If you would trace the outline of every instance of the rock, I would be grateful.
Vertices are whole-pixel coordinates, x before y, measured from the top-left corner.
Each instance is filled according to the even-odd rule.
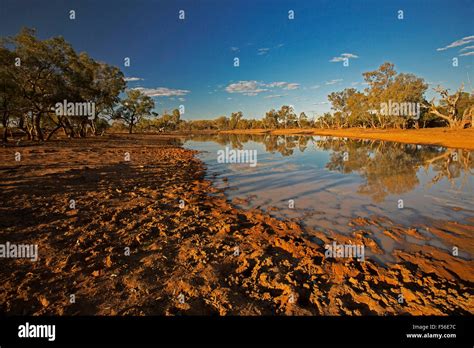
[[[110,268],[112,265],[112,261],[110,255],[106,257],[105,263],[106,267]]]
[[[48,307],[49,305],[49,301],[43,296],[41,296],[39,300],[40,300],[40,302],[43,306],[44,307]]]

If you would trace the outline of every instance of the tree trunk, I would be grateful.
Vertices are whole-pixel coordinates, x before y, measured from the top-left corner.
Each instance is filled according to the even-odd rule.
[[[3,115],[2,122],[4,128],[3,137],[3,142],[5,142],[5,144],[8,140],[8,112],[6,111],[5,110]]]
[[[129,130],[129,134],[132,134],[133,130],[134,123],[135,119],[134,114],[130,117]]]
[[[42,141],[44,141],[44,137],[41,128],[41,112],[38,112],[35,116],[34,124],[35,130],[39,140]]]
[[[81,138],[85,138],[87,135],[87,126],[84,120],[81,120],[80,126],[79,135]]]
[[[97,130],[95,122],[95,118],[94,120],[89,120],[89,123],[91,127],[91,132],[93,136],[97,135]]]
[[[56,127],[56,128],[49,133],[46,139],[46,141],[49,141],[53,134],[60,129],[64,127],[60,124]]]

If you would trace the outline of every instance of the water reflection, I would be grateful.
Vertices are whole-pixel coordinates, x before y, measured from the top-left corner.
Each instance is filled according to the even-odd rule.
[[[318,147],[332,150],[331,158],[327,165],[328,169],[345,173],[358,172],[367,182],[359,188],[359,192],[370,195],[376,202],[383,201],[388,194],[400,194],[414,189],[420,184],[417,174],[420,168],[427,170],[432,169],[436,174],[427,185],[432,185],[444,178],[448,179],[454,186],[456,179],[463,175],[467,179],[474,165],[471,152],[460,149],[448,149],[440,147],[387,142],[362,141],[334,139],[326,139],[316,141]],[[462,189],[465,184],[466,180],[462,180],[458,189]]]
[[[392,253],[395,249],[407,250],[419,244],[439,248],[450,254],[453,243],[446,237],[456,235],[447,231],[437,235],[432,232],[433,226],[446,226],[452,222],[456,226],[472,226],[474,213],[472,197],[474,182],[473,170],[474,164],[472,151],[433,146],[315,136],[290,136],[248,135],[194,136],[186,140],[185,147],[199,150],[201,159],[206,163],[208,176],[217,187],[224,188],[226,195],[237,207],[261,209],[278,218],[292,219],[302,226],[310,238],[321,238],[321,233],[326,236],[352,238],[363,230],[383,252],[382,256],[375,248],[369,252],[370,257],[382,262],[391,262],[395,259]],[[227,146],[236,149],[258,150],[258,163],[255,169],[243,164],[223,164],[217,162],[217,151]],[[384,232],[396,228],[406,231],[416,231],[423,235],[421,239],[408,236],[395,238]],[[470,245],[465,233],[456,243]],[[294,201],[294,207],[290,207],[289,201]],[[403,200],[403,209],[398,205]],[[465,252],[462,257],[469,257]]]
[[[420,169],[434,173],[429,180],[424,183],[429,188],[445,179],[457,190],[463,190],[468,184],[474,166],[473,151],[458,149],[449,149],[439,146],[431,146],[367,140],[357,140],[345,138],[323,137],[314,136],[278,135],[221,134],[219,135],[194,135],[191,140],[202,142],[211,141],[223,146],[230,146],[236,149],[242,149],[249,141],[262,144],[266,153],[277,153],[284,157],[293,156],[296,150],[302,153],[310,147],[330,153],[329,158],[325,166],[328,170],[345,174],[357,173],[363,179],[363,183],[358,188],[358,193],[370,196],[374,202],[383,202],[388,195],[393,194],[397,195],[414,190],[421,183],[418,176]]]

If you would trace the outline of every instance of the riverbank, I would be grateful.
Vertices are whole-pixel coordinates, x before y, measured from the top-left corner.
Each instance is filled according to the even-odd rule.
[[[384,228],[383,220],[354,218],[350,223],[358,227],[353,236],[328,234],[324,229],[307,231],[295,222],[278,220],[259,210],[236,209],[221,191],[204,178],[205,167],[192,150],[183,149],[173,138],[154,135],[111,135],[89,139],[57,140],[45,143],[0,148],[2,185],[0,215],[0,243],[38,244],[39,258],[36,262],[24,259],[0,259],[1,311],[8,315],[213,315],[322,315],[473,314],[470,295],[474,280],[473,263],[425,243],[423,234],[394,225],[385,233],[394,240],[409,238],[420,241],[408,249],[394,251],[395,262],[385,267],[370,259],[361,262],[353,258],[325,258],[324,244],[362,243],[373,253],[383,252],[374,236],[374,228]],[[440,223],[429,227],[447,245],[459,245],[465,252],[474,253],[474,224]],[[15,160],[16,153],[21,153],[20,161]]]
[[[222,131],[219,133],[238,134],[263,134],[286,135],[315,135],[345,137],[350,138],[380,140],[407,143],[431,145],[439,145],[452,148],[458,148],[474,150],[474,128],[458,130],[454,130],[447,128],[435,128],[413,129],[401,130],[403,129],[387,129],[389,130],[375,129],[348,128],[350,129],[281,129],[269,130],[263,129]]]

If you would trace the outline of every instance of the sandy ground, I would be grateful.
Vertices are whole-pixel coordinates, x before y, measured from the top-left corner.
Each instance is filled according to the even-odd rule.
[[[267,130],[263,129],[223,131],[220,133],[249,134],[263,134],[265,133],[279,135],[323,135],[353,138],[392,141],[404,143],[438,145],[453,148],[460,148],[474,150],[474,128],[458,130],[454,130],[447,128],[441,128],[411,129],[406,130],[398,129],[387,129],[389,130],[373,129],[350,128],[348,129],[287,129]]]
[[[37,262],[21,259],[0,259],[0,309],[7,315],[31,314],[36,315],[270,315],[274,314],[301,315],[433,314],[440,315],[474,313],[473,299],[474,263],[431,246],[423,245],[393,252],[397,262],[384,267],[369,259],[363,262],[352,259],[325,259],[323,244],[335,240],[339,243],[362,242],[373,252],[383,252],[372,237],[377,220],[354,219],[351,223],[359,227],[352,237],[328,235],[323,231],[311,231],[312,242],[296,222],[277,220],[258,210],[238,210],[204,177],[205,169],[192,151],[181,148],[165,137],[112,135],[105,137],[0,148],[1,172],[0,242],[39,244],[39,258]],[[472,255],[474,251],[474,226],[456,223],[442,222],[430,229],[448,245],[460,245]],[[386,234],[395,240],[408,237],[423,240],[423,236],[413,230],[404,230],[394,225]],[[21,152],[21,162],[14,161],[15,152]],[[76,202],[75,210],[69,206],[71,198]],[[130,161],[125,160],[125,152],[130,153]]]

